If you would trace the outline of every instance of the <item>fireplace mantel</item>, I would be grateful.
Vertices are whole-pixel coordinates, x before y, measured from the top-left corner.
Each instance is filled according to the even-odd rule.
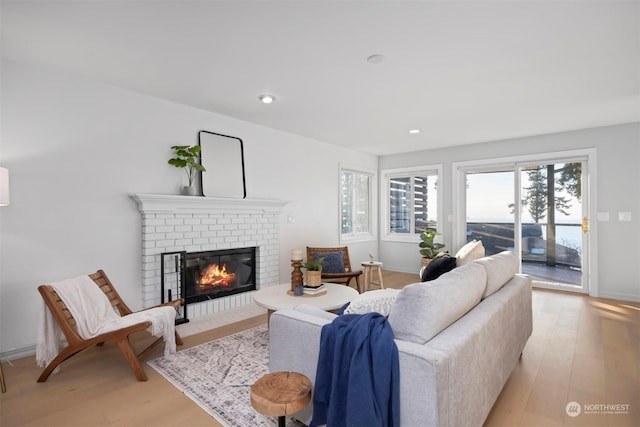
[[[239,199],[192,196],[148,194],[134,194],[130,196],[138,205],[139,211],[143,213],[156,212],[197,212],[201,211],[214,212],[231,212],[244,213],[267,212],[281,212],[283,207],[289,202],[284,200],[270,199]]]

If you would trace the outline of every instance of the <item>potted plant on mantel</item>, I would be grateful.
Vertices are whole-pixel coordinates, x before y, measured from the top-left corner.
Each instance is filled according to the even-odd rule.
[[[425,266],[429,264],[433,258],[434,258],[445,248],[445,244],[434,242],[435,237],[439,235],[436,230],[432,229],[425,229],[425,231],[420,235],[421,241],[419,244],[420,249],[419,252],[423,257],[422,261],[422,265]]]
[[[320,258],[303,263],[302,267],[306,269],[306,285],[314,287],[321,285],[321,275],[324,258]]]
[[[174,150],[176,157],[168,160],[168,163],[178,168],[184,168],[188,178],[188,186],[183,187],[182,194],[191,196],[196,195],[196,189],[193,185],[194,180],[197,172],[204,172],[206,171],[205,167],[198,163],[201,147],[197,145],[195,146],[174,146],[170,147]]]

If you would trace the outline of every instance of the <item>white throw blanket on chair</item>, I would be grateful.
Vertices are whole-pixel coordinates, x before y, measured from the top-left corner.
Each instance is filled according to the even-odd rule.
[[[105,333],[150,320],[152,324],[148,331],[156,337],[162,336],[165,342],[165,357],[169,357],[175,354],[176,350],[175,335],[175,309],[171,307],[158,307],[124,316],[120,316],[112,305],[107,297],[93,280],[87,275],[50,284],[65,304],[75,319],[78,333],[84,340]],[[36,352],[36,359],[39,366],[45,367],[56,357],[60,349],[61,331],[48,307],[44,303],[38,335],[38,340]]]

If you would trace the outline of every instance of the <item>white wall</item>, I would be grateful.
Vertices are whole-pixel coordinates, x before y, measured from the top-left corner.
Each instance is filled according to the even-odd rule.
[[[10,61],[2,61],[0,166],[9,168],[11,175],[11,205],[0,209],[0,353],[14,354],[35,344],[40,301],[36,286],[104,268],[133,309],[141,307],[141,219],[134,202],[128,196],[133,193],[177,194],[184,183],[184,172],[166,164],[174,144],[196,144],[198,130],[208,130],[244,139],[248,198],[289,199],[281,217],[280,280],[290,280],[289,251],[294,247],[338,245],[338,172],[340,163],[378,170],[377,157],[91,81]],[[380,169],[444,163],[444,217],[452,213],[451,186],[451,162],[593,147],[598,150],[598,211],[609,211],[613,221],[598,224],[598,276],[600,296],[640,300],[640,272],[638,268],[640,231],[640,125],[633,124],[443,149],[380,158]],[[416,271],[421,260],[414,244],[381,242],[379,257],[387,268],[402,271]],[[367,253],[378,254],[376,242],[349,245],[353,260],[367,259]],[[632,221],[623,223],[616,220],[618,211],[632,211]],[[451,248],[451,223],[445,223],[445,243]]]
[[[640,270],[637,265],[640,258],[640,151],[640,123],[605,127],[494,142],[380,157],[379,170],[442,163],[444,168],[443,178],[439,183],[439,187],[444,193],[444,218],[453,213],[452,186],[452,163],[455,162],[590,148],[597,149],[597,212],[610,212],[611,221],[597,223],[597,237],[598,255],[597,264],[599,296],[640,301]],[[380,257],[385,263],[385,267],[400,271],[417,271],[420,265],[420,258],[416,244],[400,243],[380,241]],[[443,240],[452,254],[459,248],[452,246],[452,222],[444,222]],[[618,222],[618,212],[632,212],[632,222]]]
[[[173,144],[196,144],[199,129],[240,137],[244,141],[247,197],[290,200],[280,218],[280,277],[283,282],[290,279],[289,253],[292,248],[310,245],[337,245],[339,236],[338,176],[339,162],[377,170],[377,157],[299,136],[282,132],[92,81],[10,61],[2,61],[2,141],[0,147],[0,165],[9,169],[11,176],[11,205],[0,210],[0,353],[15,354],[34,345],[41,305],[37,285],[104,269],[133,310],[141,307],[141,217],[129,195],[135,193],[177,194],[186,180],[184,172],[166,164]],[[354,260],[365,259],[369,252],[377,254],[377,241],[350,245]]]

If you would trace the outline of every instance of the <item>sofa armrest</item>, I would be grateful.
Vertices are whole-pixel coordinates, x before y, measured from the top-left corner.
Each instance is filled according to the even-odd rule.
[[[293,309],[282,309],[275,312],[271,315],[269,323],[269,368],[270,372],[288,371],[301,373],[307,376],[314,386],[318,359],[322,327],[332,321],[337,316],[314,307],[301,305]],[[311,419],[313,406],[310,404],[293,416],[307,425]]]
[[[332,321],[335,315],[307,306],[300,306],[293,309],[284,309],[274,312],[271,316],[269,324],[269,367],[271,372],[284,371],[293,371],[302,373],[308,377],[314,382],[320,343],[322,327]]]
[[[325,319],[331,322],[338,316],[333,313],[326,311],[314,306],[305,304],[301,304],[292,309],[299,313],[305,313],[315,317]]]

